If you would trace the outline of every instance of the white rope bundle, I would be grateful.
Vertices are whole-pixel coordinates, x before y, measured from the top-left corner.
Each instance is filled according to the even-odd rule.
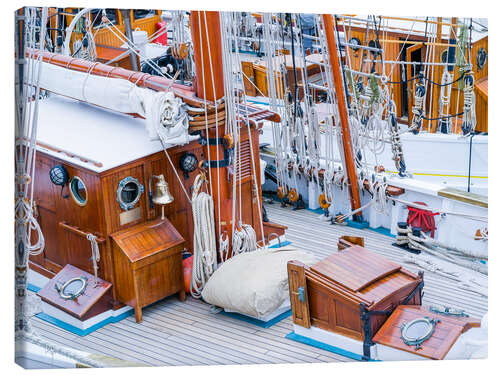
[[[25,250],[31,255],[38,255],[42,253],[44,249],[45,245],[45,241],[43,233],[39,224],[33,214],[33,210],[30,203],[26,200],[18,199],[15,204],[15,212],[16,224],[17,228],[25,228],[26,232],[31,234],[34,230],[37,234],[37,241],[34,245],[30,243],[30,238],[28,237],[23,241]]]
[[[203,288],[215,269],[216,263],[216,247],[215,234],[214,211],[214,205],[212,197],[205,192],[201,191],[202,185],[205,181],[204,175],[200,174],[194,180],[192,197],[191,201],[194,225],[193,248],[193,265],[190,283],[190,289],[191,295],[195,298],[200,298]]]
[[[97,237],[94,235],[90,233],[89,232],[86,236],[87,240],[89,240],[91,245],[92,258],[94,273],[94,287],[98,286],[97,285],[97,281],[98,277],[97,275],[98,267],[98,263],[100,260],[100,254],[99,247],[97,241]]]
[[[452,86],[451,83],[453,80],[453,72],[449,73],[447,69],[445,69],[442,76],[441,83],[439,102],[439,117],[444,117],[448,115],[449,110],[449,106],[451,94],[451,90]],[[446,122],[449,124],[451,122]],[[450,132],[450,129],[447,130]]]
[[[256,250],[257,248],[256,234],[254,230],[251,225],[245,224],[240,224],[241,229],[236,229],[233,234],[232,249],[232,256],[234,256],[242,253],[249,252]]]
[[[468,75],[464,75],[464,79],[465,85],[463,90],[464,98],[463,110],[464,114],[463,123],[465,124],[469,124],[470,128],[469,133],[474,131],[476,126],[475,98],[474,87],[474,79],[472,73],[468,74]],[[466,79],[467,76],[471,79]]]

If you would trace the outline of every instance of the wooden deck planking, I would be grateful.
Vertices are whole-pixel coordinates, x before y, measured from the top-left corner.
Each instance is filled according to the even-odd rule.
[[[285,335],[292,330],[292,319],[289,317],[267,329],[220,314],[211,313],[209,305],[190,297],[184,302],[178,301],[176,297],[169,297],[144,309],[143,323],[137,324],[132,316],[114,324],[110,324],[84,337],[73,334],[38,319],[34,319],[34,325],[40,335],[61,345],[81,350],[109,355],[125,360],[152,365],[199,365],[340,362],[350,361],[350,359],[330,352],[286,339]],[[286,237],[298,248],[309,251],[322,258],[336,252],[338,237],[342,235],[364,236],[366,247],[403,265],[415,273],[419,267],[402,262],[405,252],[391,245],[395,239],[373,231],[333,225],[318,219],[319,214],[306,210],[294,211],[287,207],[283,208],[278,204],[266,205],[269,217],[274,221],[288,226]],[[441,304],[464,309],[474,316],[482,316],[487,310],[487,298],[460,289],[455,282],[426,271],[424,303]]]

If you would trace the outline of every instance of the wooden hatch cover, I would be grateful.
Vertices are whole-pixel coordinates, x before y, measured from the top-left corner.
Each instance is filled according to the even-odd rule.
[[[401,350],[428,358],[440,360],[445,358],[445,357],[461,334],[474,327],[480,327],[480,320],[474,318],[464,317],[455,317],[431,312],[428,306],[421,306],[399,305],[379,330],[373,338],[373,342],[393,348]],[[423,342],[418,350],[415,346],[406,345],[402,338],[401,327],[403,323],[407,323],[419,318],[425,317],[432,319],[439,319],[434,331],[430,338]]]
[[[152,262],[167,249],[172,248],[184,242],[184,239],[169,220],[154,220],[156,221],[141,224],[112,234],[110,235],[116,243],[127,257],[131,263],[136,264],[148,263]]]
[[[110,291],[113,284],[99,278],[95,280],[94,276],[68,263],[64,268],[49,281],[37,294],[44,302],[48,303],[81,320],[90,318],[111,308],[111,295]],[[71,298],[72,293],[78,296]],[[61,294],[57,289],[63,289]],[[73,281],[72,285],[67,285]]]
[[[312,270],[328,279],[345,287],[355,292],[357,292],[383,278],[402,269],[401,265],[393,262],[379,255],[360,246],[355,245],[332,255],[319,262],[311,267]]]

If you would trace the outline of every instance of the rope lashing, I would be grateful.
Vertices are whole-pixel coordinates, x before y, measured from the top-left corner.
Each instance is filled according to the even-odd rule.
[[[90,233],[89,232],[86,236],[87,240],[90,241],[91,246],[92,256],[91,258],[93,263],[94,275],[94,287],[98,286],[97,285],[97,281],[98,277],[97,275],[98,267],[98,263],[100,260],[100,254],[99,247],[97,241],[97,237],[94,235]]]
[[[232,256],[234,256],[242,253],[249,252],[256,250],[257,248],[256,234],[254,229],[249,224],[240,224],[241,230],[236,229],[233,235],[232,246]]]
[[[418,227],[409,228],[404,234],[401,230],[405,231],[404,228],[398,229],[401,244],[403,244],[401,239],[405,234],[408,242],[407,244],[410,249],[414,250],[418,250],[435,257],[486,275],[489,273],[486,265],[480,262],[475,262],[470,259],[464,259],[463,255],[474,260],[485,257],[477,254],[461,249],[446,246],[425,236]]]
[[[468,72],[464,78],[464,86],[463,90],[464,96],[464,103],[463,108],[464,116],[463,121],[461,126],[463,134],[466,135],[474,131],[476,126],[475,100],[474,87],[474,77],[472,72]]]
[[[412,109],[413,116],[411,123],[411,128],[416,135],[419,132],[422,125],[422,118],[425,114],[424,103],[426,91],[426,87],[421,79],[416,85],[414,99],[414,103]]]
[[[434,233],[436,228],[435,223],[434,216],[439,215],[438,211],[434,213],[431,211],[422,209],[410,206],[407,206],[408,211],[408,216],[407,221],[408,225],[421,228],[423,232],[431,232],[431,237],[434,237]],[[414,202],[417,204],[424,206],[426,206],[426,204],[422,202]]]

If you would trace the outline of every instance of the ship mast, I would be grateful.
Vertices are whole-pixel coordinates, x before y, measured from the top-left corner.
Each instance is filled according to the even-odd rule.
[[[224,79],[222,55],[222,49],[219,12],[213,11],[191,11],[190,21],[196,74],[194,84],[197,97],[214,103],[217,108],[220,100],[224,98]],[[214,212],[216,236],[217,240],[225,231],[229,239],[231,237],[232,217],[230,193],[227,182],[228,175],[227,160],[223,160],[225,154],[222,140],[225,135],[225,120],[225,111],[219,110],[220,119],[216,121],[216,125],[206,130],[202,140],[205,144],[204,155],[208,163],[210,191],[214,201]]]
[[[347,175],[350,194],[351,208],[355,210],[360,208],[360,197],[358,188],[357,177],[354,159],[354,153],[352,143],[346,103],[343,82],[339,62],[337,45],[335,40],[333,18],[331,14],[323,14],[324,30],[328,48],[329,56],[333,79],[334,86],[337,97],[337,101],[340,117],[340,122],[345,165]],[[360,217],[361,212],[355,214]]]

